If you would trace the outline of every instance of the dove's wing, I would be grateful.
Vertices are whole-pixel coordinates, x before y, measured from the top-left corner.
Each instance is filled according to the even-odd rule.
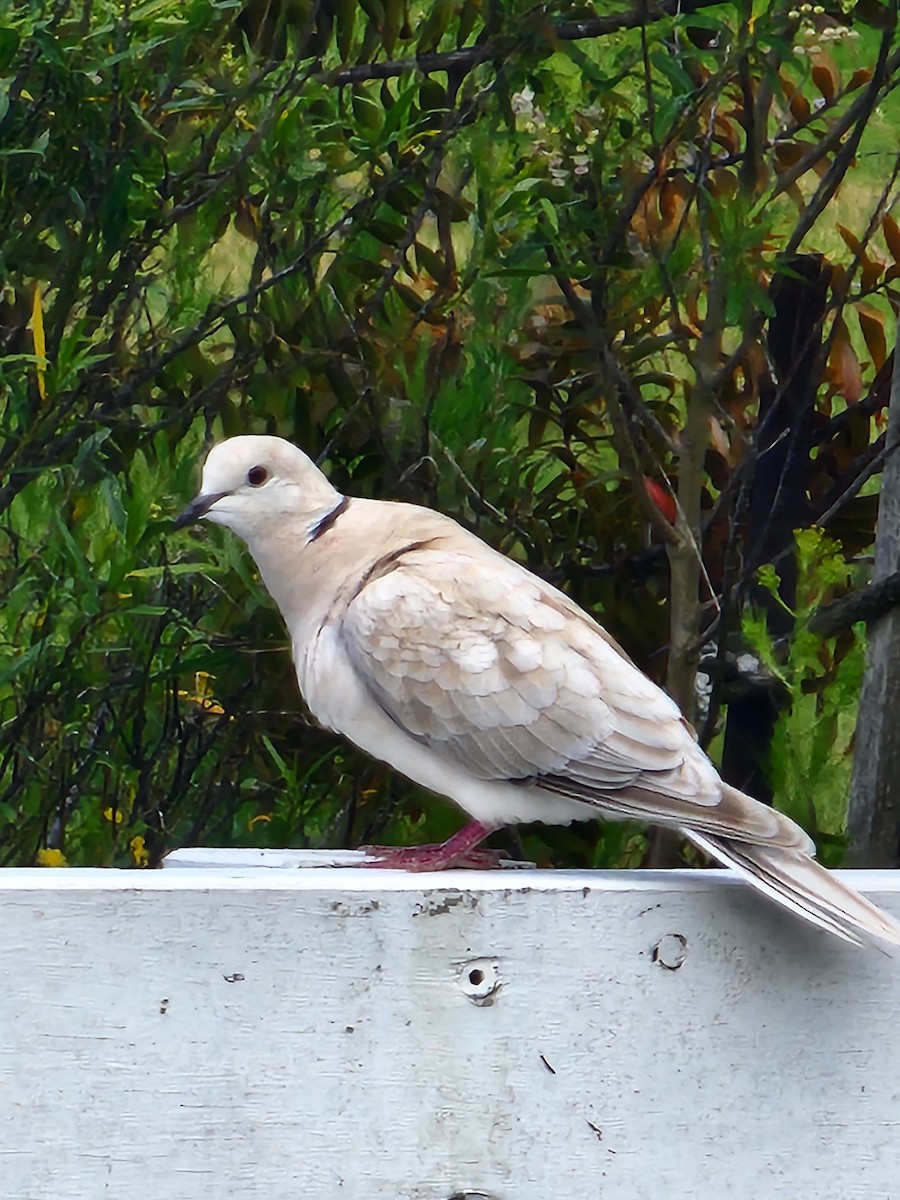
[[[479,780],[516,782],[561,795],[616,816],[691,827],[708,833],[806,848],[810,844],[798,828],[772,811],[724,788],[713,766],[697,746],[675,703],[635,667],[604,631],[563,595],[507,559],[478,547],[479,554],[425,547],[401,554],[370,575],[342,615],[341,637],[353,667],[374,700],[404,732]]]

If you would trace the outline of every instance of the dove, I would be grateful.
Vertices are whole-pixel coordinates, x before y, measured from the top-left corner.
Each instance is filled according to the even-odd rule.
[[[420,785],[454,801],[472,821],[442,845],[379,850],[373,865],[429,870],[467,863],[484,837],[502,826],[525,822],[561,824],[594,818],[639,821],[672,828],[783,907],[849,943],[900,946],[900,924],[815,861],[813,842],[795,822],[724,783],[673,700],[635,665],[609,634],[571,599],[446,516],[422,506],[343,496],[302,450],[278,437],[244,435],[213,445],[203,467],[200,493],[173,522],[177,529],[202,519],[224,526],[244,541],[288,629],[300,691],[316,720]]]

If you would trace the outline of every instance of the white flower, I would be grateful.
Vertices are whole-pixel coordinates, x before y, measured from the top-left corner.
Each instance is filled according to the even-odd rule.
[[[531,117],[534,111],[533,102],[535,93],[530,87],[526,86],[522,91],[515,93],[511,96],[511,107],[514,114]]]

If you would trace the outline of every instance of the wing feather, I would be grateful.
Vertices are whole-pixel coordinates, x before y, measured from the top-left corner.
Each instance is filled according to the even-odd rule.
[[[478,553],[418,547],[392,560],[390,572],[371,579],[345,609],[339,632],[352,665],[376,701],[400,728],[479,780],[518,782],[546,795],[564,796],[611,817],[675,826],[707,837],[770,845],[809,855],[813,846],[802,830],[786,817],[725,785],[695,740],[673,700],[638,670],[606,632],[565,596],[515,564],[479,546]]]
[[[707,763],[695,749],[675,704],[631,663],[606,634],[560,593],[505,559],[423,547],[396,559],[389,573],[373,579],[354,597],[344,613],[341,630],[352,663],[384,710],[413,736],[464,765],[478,778],[540,781],[544,775],[567,780],[588,798],[637,784],[652,789],[654,779],[677,792],[686,756]],[[687,797],[695,804],[716,804],[719,784],[711,767],[689,772]]]

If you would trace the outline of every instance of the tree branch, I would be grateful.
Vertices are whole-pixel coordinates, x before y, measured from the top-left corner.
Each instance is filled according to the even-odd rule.
[[[884,579],[832,602],[821,606],[814,612],[808,622],[808,629],[825,637],[833,636],[860,621],[872,622],[900,604],[900,571],[891,574]]]
[[[373,80],[383,80],[416,73],[427,74],[442,72],[459,75],[470,72],[496,55],[497,47],[489,41],[454,51],[427,53],[411,59],[356,64],[321,72],[314,77],[319,81],[338,86],[352,85]],[[653,5],[638,3],[631,9],[610,15],[560,23],[546,33],[546,51],[549,56],[557,50],[556,42],[594,39],[659,21],[668,17],[685,16],[720,3],[722,0],[663,0]]]

